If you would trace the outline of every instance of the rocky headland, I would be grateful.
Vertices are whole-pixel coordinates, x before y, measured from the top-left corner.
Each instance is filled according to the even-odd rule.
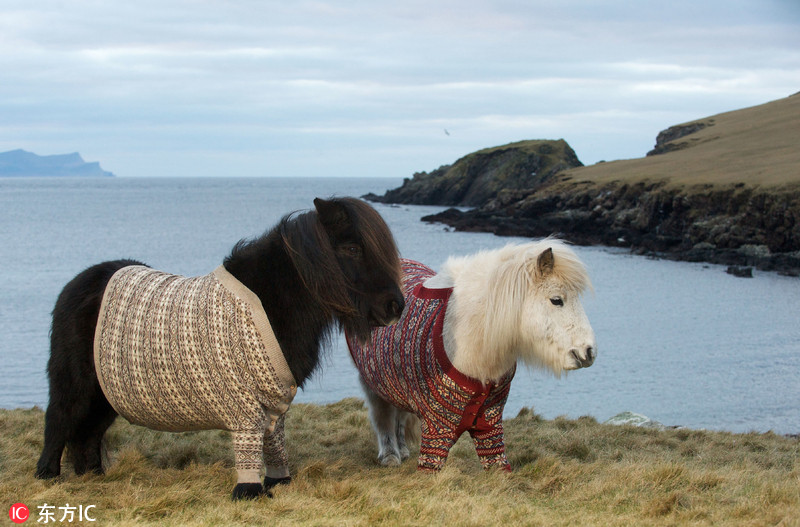
[[[101,168],[98,162],[85,162],[79,153],[42,156],[20,149],[0,153],[0,177],[59,177],[70,176],[93,177],[107,177],[114,176],[111,172],[106,171]]]
[[[488,231],[499,235],[539,237],[556,234],[576,244],[594,244],[630,248],[633,252],[672,259],[726,264],[734,270],[751,267],[800,277],[800,127],[800,93],[787,98],[670,127],[658,135],[654,149],[642,158],[583,166],[565,141],[525,141],[477,152],[433,172],[417,174],[381,197],[368,194],[367,198],[386,202],[470,206],[470,211],[453,208],[422,220],[442,223],[463,231]],[[548,152],[538,166],[533,160],[544,146]]]
[[[500,192],[538,188],[552,180],[555,176],[566,169],[583,166],[572,148],[563,140],[527,140],[474,152],[459,159],[451,165],[444,165],[430,172],[419,172],[405,179],[401,187],[388,191],[382,196],[369,194],[364,197],[377,202],[430,205],[445,205],[479,207],[496,197]]]

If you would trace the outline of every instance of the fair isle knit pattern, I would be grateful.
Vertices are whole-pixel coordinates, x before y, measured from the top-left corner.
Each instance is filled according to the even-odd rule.
[[[236,465],[240,483],[258,483],[264,461],[271,477],[288,477],[288,461],[284,446],[283,418],[296,392],[296,385],[258,297],[221,266],[208,275],[189,278],[168,274],[142,266],[128,266],[115,273],[106,287],[95,332],[94,351],[96,373],[104,393],[115,410],[132,423],[159,430],[182,431],[205,429],[223,429],[232,431]]]
[[[363,345],[348,335],[347,341],[354,361],[367,385],[382,398],[395,406],[420,417],[422,424],[420,452],[418,468],[422,470],[438,470],[444,465],[450,449],[463,432],[468,431],[473,439],[479,459],[484,467],[497,466],[510,471],[503,440],[502,413],[516,368],[510,371],[496,384],[486,385],[461,373],[451,365],[444,348],[442,332],[447,304],[453,289],[427,289],[422,282],[435,274],[430,268],[417,262],[403,259],[403,289],[406,305],[402,318],[394,325],[373,330],[370,341]]]

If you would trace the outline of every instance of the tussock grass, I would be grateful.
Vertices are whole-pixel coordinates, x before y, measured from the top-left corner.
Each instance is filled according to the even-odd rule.
[[[109,461],[106,476],[75,476],[65,462],[64,475],[56,482],[37,481],[32,475],[42,442],[43,416],[42,410],[0,410],[0,496],[5,507],[20,501],[29,506],[34,523],[39,505],[95,504],[96,525],[234,525],[257,524],[294,525],[590,525],[800,525],[800,441],[771,434],[736,434],[679,429],[663,431],[598,424],[593,418],[543,420],[528,408],[506,422],[506,444],[514,473],[483,472],[468,436],[457,443],[443,472],[433,475],[417,473],[413,459],[395,470],[376,465],[376,449],[365,408],[360,400],[348,399],[329,406],[295,404],[287,417],[287,438],[294,479],[291,485],[275,488],[274,497],[250,502],[232,502],[228,496],[235,482],[229,433],[217,431],[176,434],[153,432],[118,420],[107,435]]]

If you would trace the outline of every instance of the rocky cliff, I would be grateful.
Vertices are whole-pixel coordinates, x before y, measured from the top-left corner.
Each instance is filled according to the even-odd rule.
[[[401,187],[387,191],[382,197],[370,193],[367,198],[377,202],[464,206],[480,206],[497,196],[500,191],[507,190],[536,188],[548,182],[561,171],[582,165],[572,148],[563,140],[529,140],[481,150],[461,158],[451,165],[446,165],[432,171],[416,173],[411,179],[405,179]]]
[[[628,185],[575,185],[531,193],[524,191],[506,192],[483,207],[465,212],[453,208],[422,220],[446,223],[460,230],[493,232],[499,235],[537,237],[557,234],[577,244],[627,247],[640,254],[651,254],[675,259],[754,267],[799,276],[800,272],[800,190],[768,191],[744,187],[685,189],[666,188],[663,183],[640,183]]]
[[[422,219],[445,223],[460,230],[493,232],[502,235],[541,237],[556,233],[575,243],[629,247],[633,252],[677,259],[747,266],[798,276],[800,272],[800,134],[796,125],[800,120],[800,94],[776,101],[671,127],[658,135],[655,148],[646,157],[565,170],[526,188],[503,189],[477,207],[466,212],[454,209]]]

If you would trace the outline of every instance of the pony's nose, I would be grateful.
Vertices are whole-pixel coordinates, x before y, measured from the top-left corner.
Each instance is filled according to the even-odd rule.
[[[389,294],[380,299],[381,303],[374,306],[370,313],[371,324],[374,326],[385,326],[393,324],[397,322],[402,314],[405,304],[402,294],[398,290],[397,294]]]
[[[584,351],[583,356],[578,349],[572,349],[570,352],[572,356],[575,360],[578,368],[584,368],[588,367],[592,365],[596,356],[596,349],[592,346],[587,346]]]
[[[596,357],[596,351],[594,347],[590,345],[586,347],[585,352],[585,359],[580,360],[581,367],[588,367],[592,365]]]
[[[592,346],[588,346],[586,350],[586,355],[587,361],[590,365],[595,359],[597,354],[595,348]]]

